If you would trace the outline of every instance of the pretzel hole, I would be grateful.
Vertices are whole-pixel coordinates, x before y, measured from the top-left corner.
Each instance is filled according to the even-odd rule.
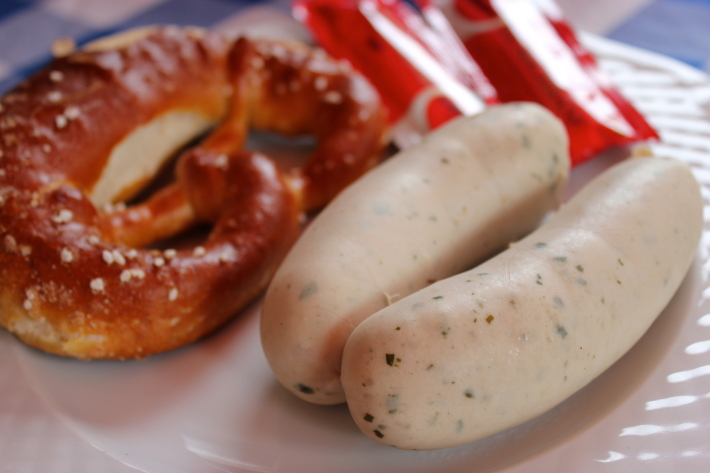
[[[169,163],[173,160],[175,155],[191,143],[194,143],[206,134],[216,119],[199,112],[183,111],[172,111],[159,116],[134,130],[113,148],[101,177],[91,190],[91,200],[99,207],[137,195],[139,188],[144,188]]]
[[[117,240],[130,246],[162,250],[169,248],[178,249],[191,248],[205,244],[214,224],[199,219],[187,213],[186,207],[175,202],[175,207],[171,208],[160,203],[162,193],[168,195],[164,200],[173,201],[170,193],[178,189],[176,178],[176,165],[181,157],[201,143],[210,134],[211,129],[189,142],[158,167],[154,175],[135,196],[123,203],[104,205],[105,217],[112,222]],[[250,130],[245,151],[257,151],[270,157],[283,174],[292,174],[306,162],[316,146],[316,138],[310,135],[286,136],[273,132]],[[151,209],[153,214],[140,217],[140,213],[147,208]],[[176,222],[174,227],[164,221]]]
[[[124,206],[129,211],[147,204],[160,193],[177,185],[175,173],[176,165],[180,156],[188,149],[198,145],[204,136],[195,139],[165,162],[148,183],[133,197],[124,203],[120,203],[114,210],[110,206],[106,209],[109,213],[118,209],[119,213]],[[203,245],[211,232],[213,225],[207,222],[191,221],[166,235],[161,235],[155,240],[136,245],[149,250],[153,249],[158,250],[174,249],[179,250]],[[146,222],[146,225],[153,225],[155,222]]]
[[[286,174],[291,174],[295,173],[297,169],[302,167],[310,157],[317,145],[317,141],[315,137],[311,135],[287,136],[272,132],[256,130],[251,130],[245,148],[248,150],[258,151],[270,157],[277,165],[282,172]]]

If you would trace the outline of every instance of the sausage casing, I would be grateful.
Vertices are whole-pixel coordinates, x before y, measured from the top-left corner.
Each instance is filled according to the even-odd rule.
[[[514,104],[495,107],[477,116],[458,119],[433,132],[419,144],[396,155],[342,192],[307,228],[277,272],[265,296],[261,322],[262,345],[271,367],[281,384],[301,398],[315,403],[334,404],[345,401],[339,379],[342,351],[349,334],[362,320],[389,304],[436,281],[465,270],[535,228],[551,208],[557,207],[569,173],[568,141],[563,124],[544,108],[533,104]]]
[[[432,285],[378,312],[359,325],[349,338],[343,355],[342,380],[351,413],[363,432],[382,443],[406,449],[435,449],[471,442],[531,419],[560,403],[604,371],[636,343],[671,299],[693,260],[702,229],[702,201],[696,180],[686,165],[678,161],[655,158],[641,158],[624,161],[593,180],[536,231],[478,267]]]

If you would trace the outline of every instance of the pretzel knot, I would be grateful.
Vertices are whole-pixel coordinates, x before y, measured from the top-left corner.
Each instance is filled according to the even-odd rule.
[[[242,38],[233,41],[214,33],[173,27],[153,27],[99,40],[76,53],[57,59],[0,100],[0,323],[26,343],[49,352],[86,359],[141,358],[188,344],[216,329],[260,294],[297,236],[305,213],[319,209],[344,187],[378,162],[385,140],[385,118],[376,93],[360,75],[317,50],[299,44]],[[310,156],[301,168],[288,168],[258,152],[244,149],[251,129],[292,136],[313,135],[317,142]],[[176,155],[174,180],[146,198],[135,198]],[[165,240],[206,224],[211,228],[196,244],[161,250]],[[185,147],[210,129],[209,134],[193,147]]]

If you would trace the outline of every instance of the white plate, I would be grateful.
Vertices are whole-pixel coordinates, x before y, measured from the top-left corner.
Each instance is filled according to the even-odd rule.
[[[514,473],[549,471],[608,473],[636,471],[701,473],[708,471],[710,460],[710,282],[710,78],[673,60],[587,35],[584,40],[600,58],[605,69],[662,134],[663,143],[655,146],[656,152],[690,162],[702,186],[706,204],[706,222],[699,254],[678,294],[650,330],[626,356],[586,388],[550,412],[519,427],[469,445],[431,452],[406,452],[379,445],[360,434],[344,406],[324,407],[309,405],[286,393],[273,379],[260,349],[258,333],[259,302],[252,306],[217,334],[198,344],[142,362],[83,362],[46,355],[22,345],[2,330],[0,338],[0,472],[124,472],[137,470],[157,473],[270,471],[293,473],[499,472]],[[573,172],[573,190],[623,155],[611,152]]]

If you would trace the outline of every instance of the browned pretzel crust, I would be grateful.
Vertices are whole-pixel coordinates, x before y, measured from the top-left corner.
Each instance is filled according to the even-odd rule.
[[[140,358],[187,344],[219,327],[260,293],[297,236],[303,212],[317,209],[378,161],[384,141],[385,119],[375,92],[358,74],[317,51],[298,44],[238,39],[235,43],[213,33],[172,27],[154,27],[94,44],[77,53],[56,60],[0,100],[0,323],[28,344],[50,352],[81,358]],[[262,154],[242,150],[249,127],[289,134],[314,134],[319,143],[303,169],[287,173]],[[140,203],[126,208],[122,203],[143,188],[175,152],[214,125],[216,130],[198,146],[183,153],[176,164],[176,181]],[[152,250],[142,247],[202,222],[213,224],[207,239],[197,246],[175,250]]]

